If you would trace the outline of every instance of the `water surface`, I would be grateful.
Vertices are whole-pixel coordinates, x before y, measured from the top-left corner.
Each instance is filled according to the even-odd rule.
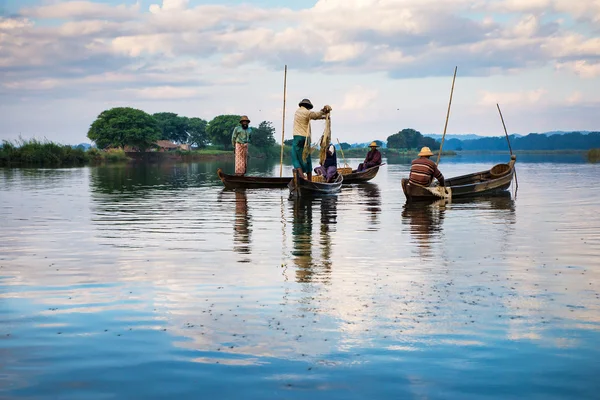
[[[165,164],[64,169],[2,169],[0,177],[0,398],[50,398],[73,399],[136,398],[361,399],[365,398],[490,399],[525,398],[535,399],[598,398],[600,363],[600,227],[598,184],[600,166],[567,159],[550,162],[517,162],[518,190],[505,196],[407,206],[399,183],[410,165],[392,159],[371,183],[346,187],[337,196],[291,201],[285,190],[224,191],[215,173],[216,167],[234,168],[228,163]],[[441,161],[442,171],[447,177],[486,169],[507,157],[451,157]],[[252,162],[252,174],[278,174],[280,166]]]

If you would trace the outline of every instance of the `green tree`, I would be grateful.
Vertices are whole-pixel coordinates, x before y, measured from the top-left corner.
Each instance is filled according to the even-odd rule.
[[[240,116],[238,115],[219,115],[210,121],[205,129],[212,144],[221,146],[225,149],[232,149],[231,142],[231,136],[234,128],[239,124]]]
[[[387,147],[394,149],[416,149],[425,146],[429,147],[433,150],[439,149],[439,143],[432,138],[423,136],[420,132],[410,128],[408,129],[404,129],[397,133],[388,137],[387,140]]]
[[[277,143],[274,138],[275,130],[271,122],[267,121],[262,121],[257,128],[252,128],[251,139],[251,144],[258,148],[268,148],[273,146]]]
[[[110,146],[117,147],[123,147],[127,145],[138,148],[140,151],[144,151],[160,138],[161,131],[156,120],[150,115],[141,110],[128,107],[119,107],[103,111],[92,124],[88,132],[87,136],[90,140],[94,141],[99,148],[105,148]]]
[[[207,126],[207,121],[203,120],[204,119],[194,117],[187,120],[187,125],[188,143],[195,146],[202,148],[208,144],[209,140],[206,130]]]
[[[165,140],[169,140],[175,143],[186,143],[188,140],[187,128],[188,122],[188,118],[179,116],[175,113],[167,112],[161,112],[151,115],[156,119],[161,130],[161,139]]]
[[[345,142],[341,142],[337,147],[341,147],[342,150],[346,150],[351,148],[351,145],[349,143]]]
[[[384,143],[383,142],[379,140],[375,140],[375,143],[380,147],[382,147]]]

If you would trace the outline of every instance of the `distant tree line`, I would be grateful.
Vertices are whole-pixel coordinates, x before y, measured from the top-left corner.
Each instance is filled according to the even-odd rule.
[[[198,148],[203,148],[209,145],[215,146],[225,150],[232,150],[231,135],[234,128],[239,124],[240,115],[218,115],[210,121],[195,117],[191,118],[168,112],[155,113],[151,115],[141,110],[128,107],[119,107],[103,111],[91,125],[87,135],[100,148],[133,146],[143,151],[153,146],[157,140],[168,140],[174,143],[191,145]],[[275,130],[271,122],[262,120],[257,127],[252,127],[251,141],[254,147],[261,148],[268,148],[276,144],[274,137]]]
[[[600,147],[600,132],[591,132],[587,134],[583,134],[579,132],[570,132],[572,133],[549,135],[533,133],[526,136],[520,137],[513,135],[509,136],[512,149],[515,150],[587,150]],[[463,150],[478,151],[498,151],[507,150],[508,145],[505,137],[491,137],[469,140],[450,139],[445,141],[444,146],[444,150],[452,150],[459,151]]]

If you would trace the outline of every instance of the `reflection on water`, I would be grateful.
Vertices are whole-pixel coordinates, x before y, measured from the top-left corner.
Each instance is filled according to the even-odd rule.
[[[600,342],[599,198],[589,185],[600,174],[599,165],[519,164],[519,200],[510,195],[407,205],[398,183],[410,167],[406,164],[387,165],[370,184],[343,187],[339,195],[289,200],[286,190],[226,191],[216,177],[217,163],[204,163],[41,170],[3,169],[0,178],[0,398],[324,398],[393,398],[468,399],[491,398],[595,398]],[[485,163],[452,163],[446,160],[444,174],[457,175],[490,167]],[[263,175],[278,174],[278,166],[253,167]]]
[[[420,257],[432,257],[431,242],[436,239],[440,238],[441,229],[447,202],[446,200],[440,200],[432,203],[424,202],[408,202],[404,205],[404,209],[402,213],[403,222],[409,226],[409,229],[416,239]]]
[[[246,192],[242,190],[235,191],[235,214],[236,216],[234,224],[234,250],[241,254],[250,254],[250,232],[251,234],[250,224],[251,219],[248,210],[248,202]]]

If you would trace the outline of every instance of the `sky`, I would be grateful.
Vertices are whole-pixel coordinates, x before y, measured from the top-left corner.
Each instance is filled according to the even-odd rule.
[[[426,133],[443,133],[454,68],[458,68],[447,133],[456,134],[503,135],[503,129],[495,104],[500,103],[509,132],[523,134],[556,130],[600,130],[600,0],[322,0],[314,1],[236,0],[116,0],[96,1],[0,0],[0,140],[37,138],[72,144],[90,141],[85,137],[91,123],[106,108],[129,106],[152,113],[165,111],[209,120],[220,114],[247,114],[255,126],[262,120],[272,121],[280,141],[282,128],[284,65],[288,65],[285,139],[291,138],[293,114],[299,101],[307,96],[318,108],[330,104],[333,137],[350,143],[382,139],[407,127]],[[312,132],[322,130],[322,122],[316,122]]]

